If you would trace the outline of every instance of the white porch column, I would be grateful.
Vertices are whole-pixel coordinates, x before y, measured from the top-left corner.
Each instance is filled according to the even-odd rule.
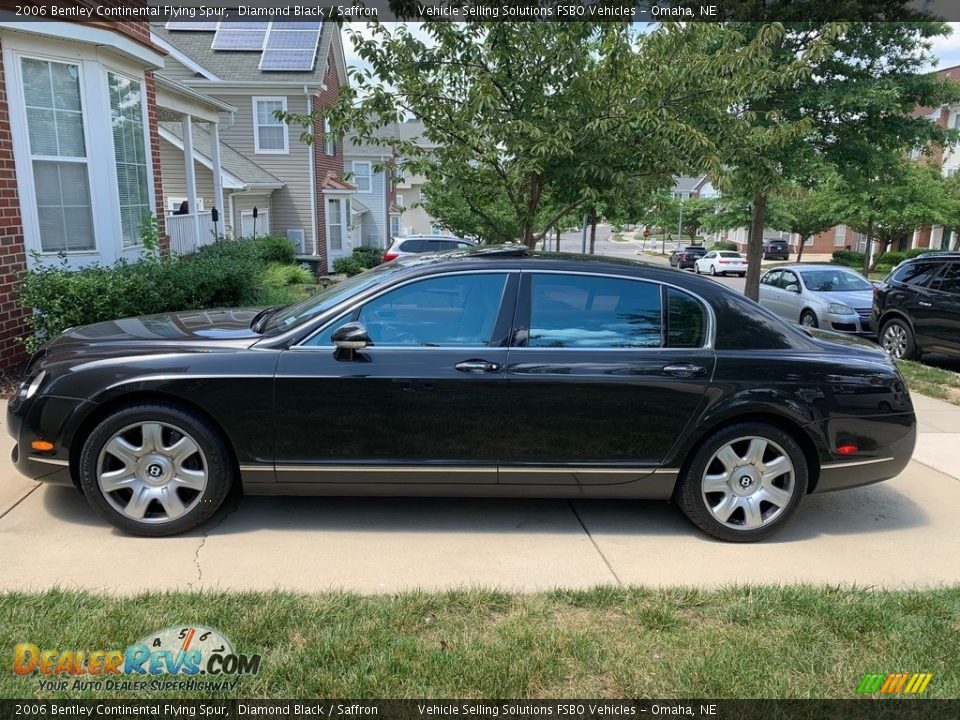
[[[214,203],[220,215],[220,221],[219,226],[225,233],[227,215],[223,203],[223,195],[219,138],[218,122],[212,122],[210,125],[212,139],[211,150],[211,163],[213,167],[214,199]]]
[[[188,209],[192,217],[194,250],[199,243],[200,239],[200,228],[197,197],[192,131],[192,117],[188,114],[184,113],[181,120],[183,148]]]

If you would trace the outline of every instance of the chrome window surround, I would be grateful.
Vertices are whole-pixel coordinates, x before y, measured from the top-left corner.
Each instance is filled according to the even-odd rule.
[[[542,352],[552,350],[600,352],[673,352],[699,350],[713,350],[715,343],[716,319],[712,306],[700,296],[686,288],[666,281],[609,273],[601,273],[576,270],[490,268],[476,270],[444,272],[413,278],[390,286],[360,301],[351,303],[346,311],[317,328],[301,341],[288,349],[303,351],[330,351],[333,346],[306,345],[309,341],[335,323],[355,312],[358,308],[388,292],[415,282],[450,275],[479,274],[552,274],[600,277],[648,283],[677,290],[691,297],[706,309],[707,325],[704,345],[694,348],[672,348],[663,346],[642,348],[534,348],[509,346],[502,348],[487,346],[395,346],[381,345],[373,346],[368,350],[477,350],[508,349],[512,351],[533,351]]]

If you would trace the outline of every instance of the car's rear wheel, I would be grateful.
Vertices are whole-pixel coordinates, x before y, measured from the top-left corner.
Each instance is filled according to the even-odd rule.
[[[884,350],[894,359],[916,359],[919,355],[912,330],[907,322],[898,318],[894,318],[884,323],[880,333],[880,343]]]
[[[717,272],[716,267],[715,265],[711,265],[710,274],[715,277],[717,276]]]
[[[760,422],[734,424],[718,431],[704,441],[685,469],[675,492],[675,498],[686,516],[696,525],[710,535],[726,541],[747,542],[765,538],[782,528],[797,508],[806,492],[808,483],[808,465],[804,453],[793,437],[779,427]]]
[[[818,328],[819,324],[816,315],[809,310],[805,310],[801,313],[800,320],[800,325],[807,327]]]
[[[126,407],[102,420],[88,436],[80,456],[80,480],[83,491],[94,509],[110,523],[129,533],[146,536],[163,536],[176,534],[196,527],[211,517],[221,505],[234,481],[235,472],[228,448],[218,432],[203,417],[174,405],[151,403]]]

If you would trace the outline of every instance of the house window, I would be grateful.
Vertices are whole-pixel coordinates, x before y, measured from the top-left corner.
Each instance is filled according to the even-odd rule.
[[[846,231],[847,229],[845,225],[839,225],[835,227],[834,242],[834,247],[845,247]]]
[[[87,157],[84,133],[84,118],[80,94],[80,67],[76,64],[21,58],[24,104],[30,119],[28,126],[29,149],[34,181],[41,251],[47,253],[94,250],[95,246]]]
[[[342,250],[343,244],[342,200],[338,199],[329,199],[327,207],[328,241],[331,250]]]
[[[255,153],[272,153],[279,154],[288,153],[288,132],[286,123],[276,118],[274,112],[287,110],[286,97],[253,97],[253,103],[255,126]]]
[[[139,244],[141,224],[150,211],[149,188],[144,137],[143,108],[143,98],[140,82],[112,73],[108,73],[108,83],[110,99],[111,118],[116,166],[123,246],[127,247]]]
[[[329,119],[324,118],[323,126],[324,146],[324,151],[326,155],[332,156],[336,154],[336,144],[333,136]]]
[[[391,239],[400,235],[400,218],[396,215],[392,215],[390,218],[390,231]]]
[[[368,193],[372,191],[371,172],[371,162],[353,162],[354,183],[357,188],[358,192]]]

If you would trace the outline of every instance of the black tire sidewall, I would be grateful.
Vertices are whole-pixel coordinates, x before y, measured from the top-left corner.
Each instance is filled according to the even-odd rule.
[[[689,520],[709,535],[725,541],[750,542],[766,538],[783,528],[797,509],[807,492],[809,481],[809,470],[805,454],[800,446],[789,433],[774,425],[762,422],[737,423],[719,430],[703,441],[684,469],[673,497]],[[701,483],[707,464],[718,449],[730,441],[747,436],[759,436],[775,442],[788,454],[794,466],[794,485],[791,499],[786,508],[776,520],[770,524],[753,530],[737,530],[722,524],[712,516],[702,496]]]
[[[222,504],[235,480],[234,466],[225,441],[212,425],[199,415],[171,404],[152,403],[128,406],[112,413],[98,424],[86,438],[79,459],[79,474],[81,487],[90,505],[106,520],[123,531],[137,535],[155,537],[173,535],[193,529],[210,518]],[[116,432],[129,425],[153,421],[165,423],[184,429],[198,443],[206,460],[208,477],[207,485],[199,503],[183,516],[171,522],[160,524],[139,523],[116,510],[103,495],[96,478],[99,455],[103,447]]]

